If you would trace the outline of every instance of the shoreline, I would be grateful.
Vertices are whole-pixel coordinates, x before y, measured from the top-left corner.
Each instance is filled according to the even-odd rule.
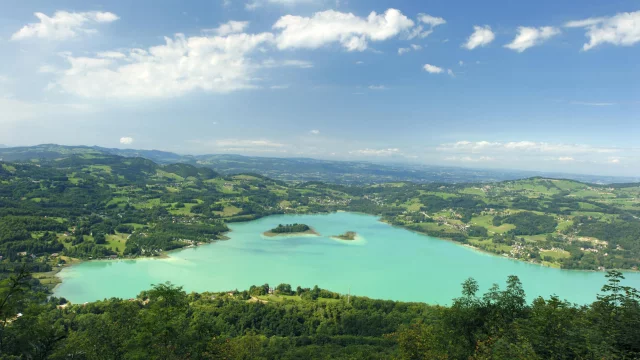
[[[60,267],[56,267],[49,272],[41,272],[33,273],[33,275],[42,274],[44,278],[48,278],[47,274],[51,274],[51,278],[56,278],[56,284],[50,290],[52,294],[57,287],[62,284],[63,280],[59,275],[65,268],[67,268],[89,262],[114,261],[147,259],[151,260],[156,259],[167,259],[171,257],[169,253],[185,250],[191,248],[212,244],[219,241],[227,241],[231,239],[227,234],[233,230],[229,229],[230,230],[220,234],[220,238],[207,243],[202,243],[196,246],[186,246],[169,250],[163,251],[158,255],[150,256],[119,257],[115,259],[90,259],[86,260],[67,257],[73,261]]]
[[[302,232],[279,233],[274,233],[270,231],[263,232],[262,235],[266,237],[273,238],[284,237],[288,237],[309,236],[318,237],[322,235],[315,230],[315,229],[310,227],[310,229],[306,231]]]
[[[503,256],[477,247],[469,244],[461,243],[451,239],[430,236],[427,234],[402,226],[391,224],[382,220],[382,216],[355,211],[339,210],[326,212],[292,213],[272,214],[258,217],[244,221],[238,221],[238,223],[244,223],[272,216],[291,215],[297,216],[314,215],[327,215],[339,213],[348,213],[376,217],[377,221],[396,228],[434,239],[451,243],[485,255],[493,256],[504,259],[537,266],[563,271],[584,272],[607,272],[599,270],[567,269],[551,266],[540,263],[534,263],[530,262]],[[164,251],[159,255],[155,256],[140,256],[125,258],[125,257],[114,259],[97,259],[85,260],[74,258],[69,259],[78,260],[64,266],[54,269],[50,272],[33,273],[35,274],[48,274],[56,271],[51,275],[59,280],[54,287],[50,289],[52,293],[64,280],[58,276],[63,269],[91,261],[108,261],[127,260],[150,259],[165,259],[170,258],[169,253],[187,249],[190,248],[186,246],[180,248]],[[311,228],[312,234],[299,233],[279,234],[274,236],[262,235],[269,238],[304,236],[311,236],[316,237],[321,235]],[[229,226],[229,231],[222,233],[221,238],[198,246],[211,245],[218,241],[227,241],[232,239],[226,235],[234,230]],[[638,273],[640,270],[624,269],[606,269],[609,270],[617,270],[626,273]],[[348,242],[357,241],[357,238],[353,240],[344,240],[330,236],[329,238],[339,241]]]

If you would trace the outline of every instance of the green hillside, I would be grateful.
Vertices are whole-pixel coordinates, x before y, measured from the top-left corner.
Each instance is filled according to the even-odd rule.
[[[273,214],[290,213],[315,213],[341,210],[362,212],[380,216],[383,221],[433,236],[457,241],[496,254],[520,260],[571,269],[636,269],[640,263],[640,186],[636,184],[602,186],[567,180],[539,178],[484,184],[418,184],[402,182],[361,186],[346,186],[312,182],[294,184],[276,181],[254,174],[221,175],[210,169],[186,164],[159,165],[149,160],[87,152],[34,161],[0,163],[0,230],[0,252],[3,271],[9,271],[19,263],[28,263],[35,272],[48,272],[67,262],[79,259],[114,257],[157,256],[168,250],[215,241],[227,230],[225,223],[250,220]]]

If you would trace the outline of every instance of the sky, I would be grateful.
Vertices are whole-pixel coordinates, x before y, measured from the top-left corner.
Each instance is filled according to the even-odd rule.
[[[482,168],[502,168],[594,174],[640,176],[640,4],[635,0],[530,1],[360,0],[207,0],[179,1],[150,0],[94,2],[90,0],[0,0],[0,145],[19,146],[47,143],[164,150],[185,154],[227,153],[264,156],[417,163]]]

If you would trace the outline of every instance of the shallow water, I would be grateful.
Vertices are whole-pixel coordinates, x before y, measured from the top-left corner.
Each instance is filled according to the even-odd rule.
[[[453,298],[460,295],[461,283],[472,276],[480,283],[481,291],[486,291],[494,282],[503,286],[508,275],[517,275],[522,281],[529,301],[538,296],[547,297],[554,294],[569,301],[582,304],[594,301],[605,280],[604,273],[560,270],[521,262],[483,253],[454,243],[425,236],[379,222],[375,216],[341,212],[326,215],[281,215],[264,218],[252,222],[231,224],[230,240],[172,252],[167,259],[147,259],[87,262],[64,269],[58,275],[64,280],[54,291],[56,296],[62,296],[75,303],[79,303],[113,297],[130,298],[154,284],[167,281],[183,286],[188,291],[223,291],[235,289],[248,289],[250,285],[288,283],[294,286],[311,287],[315,285],[334,291],[383,299],[426,302],[433,304],[449,304]],[[278,224],[303,223],[315,228],[322,236],[282,237],[270,238],[263,236],[263,232]],[[360,237],[352,242],[329,238],[347,231],[355,231]],[[625,284],[640,288],[640,273],[626,273]]]

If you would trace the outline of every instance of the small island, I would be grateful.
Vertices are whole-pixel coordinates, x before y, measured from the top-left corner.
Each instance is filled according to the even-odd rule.
[[[318,236],[319,234],[309,226],[305,224],[299,224],[296,223],[284,225],[280,224],[275,228],[263,233],[266,236],[271,237],[287,235],[314,235]]]
[[[356,240],[357,234],[356,232],[352,231],[347,231],[347,232],[341,235],[332,236],[332,238],[340,240],[351,241]]]

